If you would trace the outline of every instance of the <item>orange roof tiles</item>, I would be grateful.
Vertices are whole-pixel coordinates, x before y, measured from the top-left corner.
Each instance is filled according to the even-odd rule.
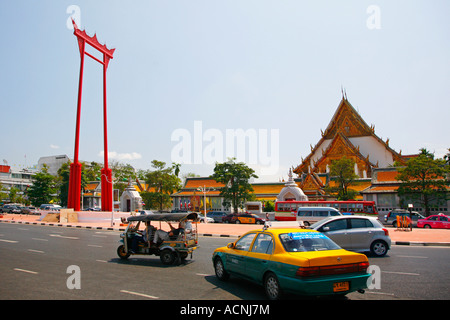
[[[377,181],[381,182],[392,181],[397,182],[396,177],[398,174],[399,173],[395,170],[396,171],[381,171],[377,172]]]

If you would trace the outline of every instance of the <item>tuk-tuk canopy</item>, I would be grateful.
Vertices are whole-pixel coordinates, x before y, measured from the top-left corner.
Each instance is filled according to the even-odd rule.
[[[127,219],[129,222],[134,221],[176,221],[178,222],[184,220],[197,220],[198,216],[198,214],[194,212],[188,212],[186,213],[159,213],[143,214],[135,216],[128,217]]]

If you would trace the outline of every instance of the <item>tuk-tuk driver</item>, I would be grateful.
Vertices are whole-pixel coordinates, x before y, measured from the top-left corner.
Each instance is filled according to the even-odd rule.
[[[132,240],[132,250],[131,248],[132,253],[134,253],[138,251],[138,244],[141,243],[146,243],[150,240],[152,232],[154,227],[152,227],[150,221],[146,221],[145,223],[146,227],[144,231],[144,232],[135,233],[135,234]]]

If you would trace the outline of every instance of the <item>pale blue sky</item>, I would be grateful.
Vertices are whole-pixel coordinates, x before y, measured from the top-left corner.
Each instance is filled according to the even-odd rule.
[[[424,146],[441,158],[450,146],[448,130],[450,115],[450,1],[434,1],[301,1],[249,0],[95,1],[23,1],[1,0],[0,5],[0,25],[2,32],[2,46],[0,52],[0,102],[2,125],[0,157],[12,165],[36,164],[40,156],[66,154],[73,158],[76,106],[80,58],[76,38],[66,26],[69,5],[80,7],[81,27],[90,35],[97,33],[100,42],[117,49],[107,71],[108,101],[109,151],[124,156],[135,155],[121,160],[141,169],[148,169],[153,158],[171,163],[171,151],[177,143],[170,140],[176,129],[185,129],[194,136],[194,121],[201,121],[203,131],[214,129],[225,134],[227,129],[279,130],[279,171],[269,176],[262,176],[259,181],[274,181],[287,176],[287,168],[298,165],[320,138],[320,129],[326,128],[341,99],[341,85],[346,89],[348,99],[369,125],[374,124],[376,134],[384,140],[390,138],[390,146],[403,154],[417,153]],[[82,107],[80,159],[102,162],[102,66],[86,57]],[[213,165],[202,164],[182,165],[182,173],[212,174]],[[372,17],[366,8],[375,4],[380,10],[380,29],[369,29],[366,21]]]

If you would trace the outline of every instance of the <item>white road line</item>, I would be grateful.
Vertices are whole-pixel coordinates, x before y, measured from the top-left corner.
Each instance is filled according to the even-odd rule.
[[[80,239],[78,237],[74,237],[64,236],[57,234],[49,234],[49,236],[54,237],[62,238],[67,239],[72,239],[76,240]]]
[[[200,273],[196,273],[196,275],[201,276],[213,276],[213,274],[206,274]]]
[[[108,263],[108,261],[102,260],[96,260],[97,262]]]
[[[46,253],[44,251],[36,250],[32,249],[28,249],[28,251],[38,253]]]
[[[103,235],[92,235],[92,237],[105,238],[107,238],[107,236]]]
[[[17,271],[33,274],[38,274],[38,272],[28,270],[16,268],[13,269],[16,271]]]
[[[428,257],[422,256],[413,256],[401,255],[397,255],[397,257],[410,258],[415,258],[424,259],[428,259]]]
[[[157,297],[153,296],[140,293],[124,290],[120,290],[121,293],[125,293],[135,295],[144,297],[152,299],[159,299],[159,297]]]
[[[384,295],[394,296],[394,294],[390,293],[377,292],[371,291],[366,290],[365,293],[375,294]]]
[[[48,239],[34,238],[32,238],[32,240],[41,241],[48,241]]]
[[[88,245],[90,247],[94,247],[101,248],[104,246],[96,245]]]
[[[18,243],[18,241],[11,240],[1,239],[0,240],[1,242],[14,243]]]
[[[414,273],[398,272],[386,271],[382,271],[382,273],[396,274],[403,275],[419,276],[420,276],[420,274]]]

